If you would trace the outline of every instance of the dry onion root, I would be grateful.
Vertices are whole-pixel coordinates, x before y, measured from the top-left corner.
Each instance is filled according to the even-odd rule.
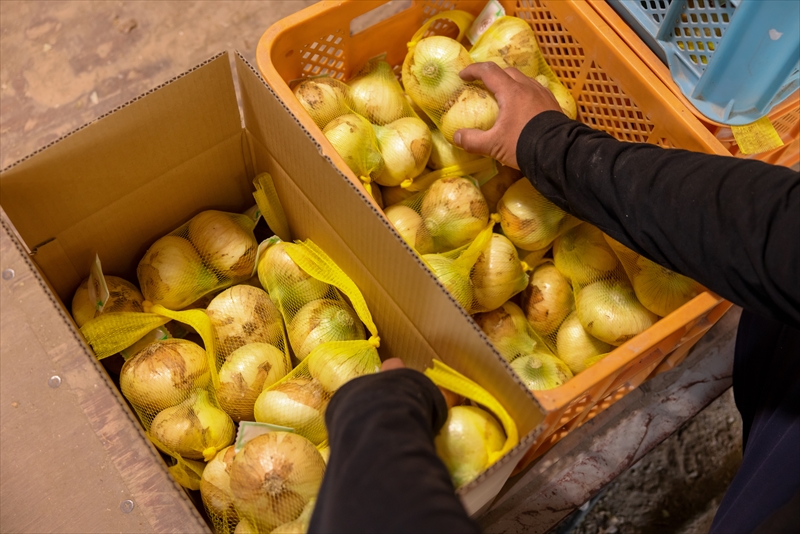
[[[314,348],[323,343],[331,341],[363,340],[365,336],[364,328],[358,316],[350,306],[343,302],[330,299],[320,299],[308,303],[299,310],[288,325],[288,334],[291,345],[296,357],[302,362]]]
[[[255,265],[255,255],[258,244],[252,231],[247,230],[238,224],[231,215],[220,211],[208,210],[200,213],[190,220],[187,227],[188,238],[197,250],[206,265],[220,277],[226,279],[234,281],[242,281],[250,277]]]
[[[435,252],[443,252],[455,249],[472,241],[489,222],[489,209],[477,185],[471,179],[457,177],[441,179],[433,183],[424,196],[420,209],[420,214],[427,230],[434,240]]]
[[[136,286],[124,279],[113,276],[104,276],[109,292],[109,296],[101,313],[118,312],[143,312],[142,305],[144,298]],[[88,287],[89,277],[80,284],[73,297],[71,307],[72,315],[78,327],[82,327],[85,323],[94,318],[98,314],[96,310],[96,303],[91,301]],[[100,293],[99,286],[96,290],[96,294]]]

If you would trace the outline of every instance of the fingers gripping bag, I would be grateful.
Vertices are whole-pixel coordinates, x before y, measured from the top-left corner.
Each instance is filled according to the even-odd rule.
[[[436,450],[449,472],[456,488],[460,487],[468,483],[496,462],[507,452],[517,445],[519,438],[516,424],[502,405],[494,397],[478,384],[438,360],[433,360],[433,367],[425,370],[424,374],[436,385],[466,399],[470,406],[453,406],[448,412],[447,420],[435,439]]]
[[[573,374],[567,365],[554,355],[542,338],[532,329],[520,307],[510,301],[495,310],[475,315],[474,320],[528,388],[533,391],[552,389],[561,385],[571,378]]]

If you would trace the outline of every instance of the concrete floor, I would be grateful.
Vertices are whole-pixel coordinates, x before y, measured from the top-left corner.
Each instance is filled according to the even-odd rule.
[[[255,47],[262,33],[274,22],[314,2],[308,0],[199,2],[193,1],[128,2],[88,1],[27,2],[4,0],[0,3],[0,169],[221,51],[238,50],[255,64]],[[708,527],[721,495],[741,460],[740,421],[729,393],[725,395],[610,485],[591,512],[573,532],[592,534],[622,532],[704,532]]]

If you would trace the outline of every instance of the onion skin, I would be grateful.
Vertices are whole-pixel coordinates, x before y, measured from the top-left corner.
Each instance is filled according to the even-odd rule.
[[[353,352],[343,352],[330,349],[330,345],[322,346],[311,354],[308,359],[308,370],[313,379],[317,380],[326,392],[332,394],[347,382],[360,376],[377,373],[380,369],[380,359],[375,349],[371,348],[365,353],[361,351]]]
[[[495,20],[478,39],[470,51],[470,56],[475,63],[490,61],[495,63],[502,68],[514,67],[527,76],[534,79],[539,73],[538,62],[540,53],[534,32],[528,23],[517,17],[504,16]]]
[[[422,120],[415,117],[401,118],[382,127],[376,125],[375,130],[384,164],[380,170],[374,174],[374,179],[378,184],[391,187],[400,185],[403,181],[412,179],[420,175],[424,170],[431,152],[431,133],[428,127]]]
[[[252,343],[266,343],[277,346],[283,346],[283,318],[264,290],[245,284],[231,287],[215,297],[208,306],[206,311],[211,321],[218,343],[218,349],[227,359],[232,352],[245,345]]]
[[[104,276],[109,291],[109,295],[102,313],[117,312],[143,312],[142,305],[144,298],[136,286],[124,279],[113,276]],[[88,287],[89,277],[80,284],[72,299],[71,309],[74,320],[79,328],[98,315],[96,311],[95,303],[91,301]],[[96,293],[99,294],[99,286]]]
[[[453,96],[446,106],[446,111],[442,114],[440,129],[446,141],[452,144],[454,133],[460,129],[471,128],[482,130],[489,130],[495,123],[499,114],[499,107],[493,95],[487,90],[477,85],[464,85],[462,89]]]
[[[415,211],[409,207],[404,205],[396,205],[386,208],[384,213],[406,243],[415,250],[421,254],[426,254],[431,253],[434,247],[433,241],[424,224],[422,217]]]
[[[443,252],[455,249],[472,241],[488,223],[489,211],[486,202],[475,183],[468,179],[459,177],[440,179],[430,186],[421,204],[420,213],[427,229],[433,238],[437,248],[434,252]]]
[[[309,114],[320,129],[324,129],[330,121],[343,115],[350,113],[349,90],[345,84],[332,78],[315,78],[305,80],[295,88],[294,93],[301,105]]]
[[[615,272],[619,266],[618,258],[605,240],[601,231],[592,225],[583,223],[565,232],[554,241],[553,248],[553,255],[556,268],[575,286],[581,286],[599,280],[612,278],[618,276]]]
[[[687,277],[663,267],[640,255],[636,261],[638,269],[631,277],[633,288],[638,299],[644,307],[657,315],[664,317],[688,302],[699,294],[699,287],[697,283]]]
[[[521,304],[527,319],[534,331],[541,336],[547,336],[554,333],[573,308],[574,302],[572,289],[568,281],[551,262],[544,262],[534,269],[530,277],[530,281],[522,295]]]
[[[539,353],[523,356],[513,360],[510,365],[515,372],[529,390],[534,391],[540,391],[552,389],[561,385],[573,377],[573,374],[567,365],[556,357],[547,354]]]
[[[412,113],[406,97],[389,64],[385,60],[373,59],[368,62],[356,75],[346,83],[350,86],[353,105],[353,111],[361,115],[374,124],[383,126],[404,117],[410,117]]]
[[[256,421],[293,428],[297,433],[317,444],[322,442],[327,436],[324,421],[324,410],[327,403],[327,396],[318,381],[304,378],[293,378],[262,391],[255,403],[254,412]]]
[[[510,239],[514,245],[524,250],[533,251],[543,249],[555,240],[559,233],[562,220],[566,217],[566,213],[548,200],[537,191],[527,179],[520,179],[510,186],[497,204],[497,212],[501,218],[501,225],[504,235]]]
[[[407,94],[431,118],[440,116],[448,101],[465,83],[459,76],[460,71],[472,63],[470,56],[464,47],[453,39],[442,36],[432,36],[420,40],[405,58],[402,70],[402,81]]]
[[[320,344],[331,341],[363,340],[365,336],[365,331],[362,323],[350,306],[342,302],[329,299],[320,299],[308,303],[299,310],[288,326],[289,340],[296,357],[301,361],[306,358],[311,351]]]
[[[464,150],[453,145],[446,140],[440,130],[434,128],[431,132],[432,147],[428,164],[432,169],[437,170],[477,160],[483,157],[477,154],[472,154]]]
[[[254,403],[263,389],[270,386],[285,376],[291,369],[287,367],[287,356],[276,347],[266,343],[252,343],[241,347],[234,351],[222,366],[219,373],[219,387],[217,394],[220,405],[227,414],[236,422],[254,420]]]
[[[366,119],[354,114],[347,114],[332,120],[323,130],[324,135],[356,176],[363,179],[381,171],[384,164],[372,126]]]
[[[516,169],[498,164],[498,173],[480,187],[482,193],[487,203],[490,213],[497,212],[497,205],[499,201],[508,189],[512,185],[522,178],[522,173]]]
[[[453,260],[441,255],[435,254],[431,254],[422,256],[436,277],[450,294],[465,310],[470,311],[473,306],[474,291],[471,280],[453,268]]]
[[[259,532],[268,532],[297,518],[309,501],[318,494],[325,468],[324,462],[313,444],[301,436],[285,432],[271,432],[254,438],[246,443],[234,459],[231,471],[231,487],[236,508],[241,516],[256,527]]]
[[[455,406],[449,410],[446,422],[434,440],[437,453],[446,466],[456,488],[460,487],[477,477],[489,465],[489,455],[502,449],[506,438],[503,429],[490,413],[473,406]]]
[[[274,303],[285,310],[287,306],[299,307],[311,301],[325,297],[331,291],[331,286],[314,278],[305,272],[294,262],[286,251],[288,244],[283,242],[272,244],[261,256],[258,263],[258,276],[263,288],[268,292],[270,297]]]
[[[154,304],[160,304],[169,309],[179,310],[184,308],[219,285],[219,281],[215,275],[205,267],[199,254],[189,241],[180,237],[169,235],[158,239],[147,251],[137,267],[137,275],[144,298]]]
[[[516,250],[512,243],[504,236],[497,234],[493,234],[487,248],[481,252],[471,272],[471,279],[474,290],[474,297],[477,308],[488,311],[499,308],[514,295],[526,287],[528,276],[523,270]]]
[[[150,412],[160,411],[180,403],[195,389],[206,387],[210,382],[210,374],[208,366],[208,356],[202,348],[192,342],[180,339],[168,339],[152,343],[123,364],[120,376],[120,388],[125,397],[135,406]]]
[[[613,346],[597,339],[587,332],[580,323],[577,313],[572,312],[564,321],[558,331],[556,342],[556,348],[559,358],[568,365],[573,374],[578,374],[587,368],[591,362],[596,362],[598,357],[614,350]]]
[[[188,237],[199,253],[205,264],[220,277],[236,281],[241,281],[250,277],[255,267],[256,251],[258,244],[252,231],[248,231],[242,227],[229,215],[224,212],[213,210],[208,210],[198,214],[188,222]]]
[[[218,452],[216,456],[206,465],[200,483],[201,498],[215,526],[219,530],[219,526],[232,524],[238,520],[238,515],[234,507],[233,496],[230,486],[230,474],[235,453],[233,446],[228,446]]]
[[[612,345],[618,346],[639,334],[654,324],[658,320],[657,316],[648,310],[637,300],[633,290],[628,284],[614,281],[599,281],[588,285],[580,290],[576,298],[577,313],[581,323],[588,333],[600,340]]]

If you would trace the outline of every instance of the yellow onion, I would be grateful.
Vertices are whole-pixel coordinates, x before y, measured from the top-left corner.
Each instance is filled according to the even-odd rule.
[[[463,246],[473,240],[488,223],[489,217],[488,207],[477,185],[470,179],[458,177],[441,179],[433,183],[427,191],[421,204],[420,213],[428,231],[434,239],[437,252],[443,252]]]
[[[499,107],[495,98],[489,91],[478,85],[464,85],[460,91],[455,94],[447,104],[441,119],[440,129],[444,137],[448,142],[453,143],[453,137],[456,131],[465,128],[473,128],[483,130],[489,130],[496,122],[499,112]]]
[[[582,326],[592,335],[602,341],[617,346],[634,337],[648,328],[658,320],[657,316],[648,310],[637,300],[632,287],[625,282],[612,280],[594,282],[581,289],[576,298],[577,313]]]
[[[414,117],[404,117],[383,126],[374,126],[379,148],[384,164],[378,172],[374,173],[374,179],[378,184],[386,186],[398,186],[405,180],[415,178],[423,172],[431,152],[431,133],[428,127],[421,119]]]
[[[575,120],[577,117],[577,104],[571,92],[565,86],[560,83],[550,83],[548,88],[556,99],[563,113],[571,119]]]
[[[113,276],[104,276],[109,294],[102,313],[117,312],[143,312],[142,303],[144,299],[136,286],[121,278]],[[90,277],[83,281],[74,294],[71,307],[72,315],[78,327],[82,327],[88,321],[99,315],[96,310],[96,303],[91,301],[88,285]],[[95,294],[100,295],[100,288],[98,283]]]
[[[316,498],[311,498],[308,502],[299,516],[293,521],[283,524],[272,530],[270,534],[306,534],[311,518],[316,500]]]
[[[258,244],[252,231],[244,228],[230,215],[224,212],[213,210],[208,210],[198,214],[188,222],[188,238],[195,247],[208,267],[221,277],[239,281],[249,278],[254,270]]]
[[[433,169],[440,169],[466,163],[480,159],[484,157],[477,154],[473,154],[466,151],[453,145],[446,140],[439,129],[431,129],[431,135],[432,147],[428,164]]]
[[[313,379],[317,380],[325,391],[332,394],[347,382],[357,377],[375,373],[379,371],[381,362],[376,349],[372,348],[349,351],[341,347],[328,344],[319,347],[310,354],[308,360],[308,370]]]
[[[433,249],[433,241],[429,233],[423,223],[422,217],[415,211],[409,207],[404,205],[395,205],[387,207],[384,212],[386,216],[407,244],[421,254],[429,254]]]
[[[542,340],[538,339],[530,330],[523,311],[514,302],[506,302],[500,307],[489,312],[480,313],[473,316],[474,320],[505,359],[509,362],[520,356],[542,353],[549,354],[550,352]]]
[[[200,485],[201,499],[215,526],[228,525],[234,523],[239,519],[234,507],[233,496],[230,486],[230,475],[235,453],[234,446],[228,446],[218,452],[214,458],[206,465],[201,478]]]
[[[506,438],[503,429],[491,414],[480,408],[472,406],[455,406],[449,410],[447,420],[434,441],[437,453],[445,465],[456,487],[462,486],[474,479],[489,466],[490,455],[502,449]]]
[[[323,78],[306,79],[294,89],[294,93],[301,105],[309,114],[320,129],[324,129],[327,124],[334,119],[346,114],[351,113],[350,108],[349,87],[343,83],[333,78]]]
[[[206,310],[214,329],[218,345],[217,349],[227,358],[232,352],[245,345],[252,343],[266,343],[281,347],[283,340],[283,318],[264,290],[248,285],[241,284],[230,288],[222,292],[211,301]]]
[[[492,61],[502,68],[515,67],[527,76],[532,78],[538,75],[540,53],[534,32],[529,24],[520,18],[509,16],[504,16],[497,19],[483,32],[469,52],[473,62],[481,62]]]
[[[245,518],[242,518],[236,526],[234,530],[233,534],[260,534],[257,528]]]
[[[379,173],[384,165],[373,127],[367,120],[357,114],[347,114],[332,120],[323,130],[324,135],[355,175],[365,181],[373,173]]]
[[[404,117],[412,117],[413,113],[404,93],[390,65],[381,58],[373,58],[351,79],[347,83],[350,87],[350,92],[353,104],[353,111],[363,116],[372,123],[378,125],[385,125]]]
[[[572,289],[568,281],[551,262],[547,261],[536,267],[530,277],[530,281],[523,293],[521,303],[527,319],[534,331],[541,336],[547,336],[555,332],[563,321],[572,310],[574,302]]]
[[[263,391],[256,400],[254,411],[256,421],[292,428],[299,434],[317,444],[323,441],[327,435],[324,423],[324,411],[327,401],[327,396],[318,381],[304,378],[293,378]]]
[[[604,239],[602,232],[594,226],[584,223],[567,231],[556,239],[553,246],[553,255],[556,268],[575,285],[579,286],[598,280],[618,276],[615,272],[619,264],[617,257]]]
[[[537,353],[516,358],[510,364],[512,368],[528,389],[532,391],[541,391],[555,388],[563,384],[568,380],[574,376],[567,365],[557,357],[542,353]]]
[[[492,213],[497,211],[497,204],[511,185],[522,178],[522,173],[514,168],[498,164],[498,173],[480,187],[482,193],[487,203],[489,209]]]
[[[231,487],[237,512],[260,532],[269,532],[279,526],[298,518],[309,501],[318,494],[325,468],[325,464],[313,444],[301,436],[286,432],[271,432],[256,437],[246,443],[234,459],[231,471]]]
[[[284,352],[272,345],[265,343],[251,343],[236,349],[222,366],[219,372],[219,387],[217,393],[219,404],[232,419],[237,422],[244,420],[251,421],[255,418],[253,408],[256,400],[263,389],[270,386],[282,378],[291,370],[287,364],[287,357]]]
[[[194,391],[188,399],[180,404],[163,410],[156,415],[151,424],[150,433],[158,445],[168,453],[177,454],[185,458],[211,460],[218,452],[233,441],[235,434],[235,427],[230,417],[223,411],[212,404],[207,391],[200,389]]]
[[[556,348],[559,358],[566,363],[574,374],[580,373],[602,356],[613,350],[613,346],[597,339],[588,333],[581,324],[577,313],[572,312],[563,322],[558,331],[556,342]]]
[[[385,206],[390,207],[403,201],[417,193],[415,192],[399,186],[394,187],[381,187],[383,201]]]
[[[645,308],[659,316],[666,316],[699,294],[699,287],[697,283],[686,277],[663,267],[640,255],[635,262],[640,270],[631,276],[631,280],[636,296]]]
[[[519,248],[531,251],[543,249],[549,245],[560,233],[562,220],[568,215],[539,193],[526,178],[517,181],[510,186],[497,204],[497,211],[501,218],[501,225],[504,234]]]
[[[187,306],[219,285],[219,281],[215,275],[207,269],[197,251],[188,240],[176,236],[168,235],[157,240],[147,251],[137,267],[137,275],[144,298],[155,304],[160,304],[167,308],[178,310]]]
[[[314,278],[301,269],[291,258],[286,251],[287,247],[292,245],[283,242],[279,242],[269,246],[259,259],[258,268],[258,277],[263,287],[268,291],[270,298],[284,309],[288,306],[297,309],[309,302],[323,297],[331,290],[331,286]]]
[[[447,102],[466,84],[458,74],[473,61],[464,47],[452,38],[441,36],[432,36],[420,40],[405,58],[402,70],[402,80],[406,93],[425,113],[432,117],[439,116],[443,111]]]
[[[474,292],[470,278],[466,275],[462,273],[453,266],[454,260],[438,254],[429,254],[422,257],[431,269],[436,277],[451,295],[465,310],[470,311],[472,308]]]
[[[317,346],[323,343],[331,341],[364,340],[365,336],[364,326],[352,308],[344,302],[328,299],[320,299],[308,303],[299,310],[288,326],[288,337],[295,355],[301,361]]]
[[[201,347],[192,342],[180,339],[168,339],[152,343],[124,363],[120,375],[120,388],[125,397],[134,405],[149,412],[157,412],[180,403],[195,389],[207,386],[210,380],[207,354]]]
[[[488,311],[498,308],[513,296],[524,289],[528,281],[528,275],[524,272],[515,248],[507,238],[498,234],[493,234],[488,246],[481,252],[472,270],[470,275],[474,291],[474,297],[478,308]]]

